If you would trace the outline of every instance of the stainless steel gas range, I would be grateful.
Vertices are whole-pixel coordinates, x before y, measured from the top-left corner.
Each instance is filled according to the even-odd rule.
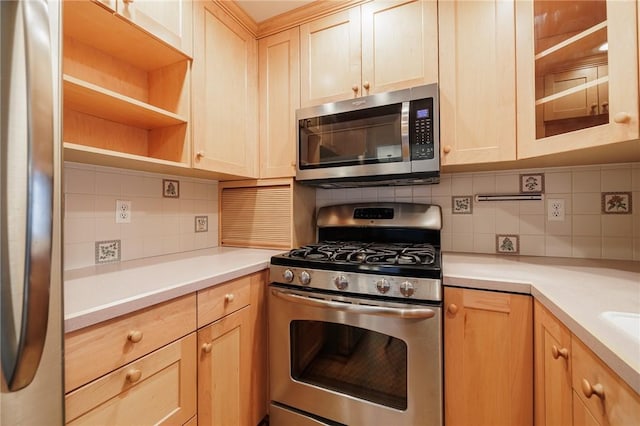
[[[270,271],[269,310],[270,394],[272,399],[270,418],[272,425],[443,425],[442,358],[442,297],[440,245],[441,213],[439,206],[413,203],[361,203],[322,207],[317,213],[318,242],[271,258]]]

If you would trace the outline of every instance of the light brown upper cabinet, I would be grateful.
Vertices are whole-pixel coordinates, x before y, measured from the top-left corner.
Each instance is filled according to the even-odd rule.
[[[152,1],[128,0],[117,0],[116,11],[123,16],[146,30],[153,35],[167,43],[189,55],[192,53],[192,0]]]
[[[525,158],[632,140],[639,138],[638,105],[638,60],[637,1],[516,1],[516,28],[518,96],[517,100],[518,158]]]
[[[301,75],[301,106],[303,107],[430,83],[438,81],[437,56],[437,3],[433,1],[372,1],[359,7],[353,8],[300,25]]]
[[[515,22],[514,3],[500,1],[460,2],[447,1],[439,3],[440,105],[442,165],[481,163],[516,160],[516,141]]]
[[[300,90],[299,27],[288,30],[259,40],[260,118],[260,178],[295,177],[296,134],[297,126],[295,119],[295,110],[300,106]]]
[[[193,103],[193,156],[193,167],[226,175],[257,178],[258,139],[257,41],[247,30],[212,1],[196,1],[194,5],[194,14]]]
[[[188,170],[190,163],[190,58],[183,53],[164,43],[98,3],[86,1],[70,1],[63,4],[63,104],[64,108],[63,133],[65,160],[157,171],[174,170]]]

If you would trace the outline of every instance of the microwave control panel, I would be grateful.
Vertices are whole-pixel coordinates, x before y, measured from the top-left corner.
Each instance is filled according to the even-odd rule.
[[[435,154],[433,119],[433,97],[411,101],[410,106],[410,123],[412,123],[409,130],[410,134],[411,160],[420,160],[433,159]]]

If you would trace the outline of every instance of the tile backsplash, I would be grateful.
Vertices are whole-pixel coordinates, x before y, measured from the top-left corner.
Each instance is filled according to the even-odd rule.
[[[216,181],[164,175],[73,163],[65,163],[64,174],[64,270],[91,266],[106,259],[127,260],[217,246],[218,242],[218,186]],[[115,223],[116,200],[131,201],[130,223]],[[106,243],[117,242],[109,245],[122,252],[110,253],[106,258],[100,249]],[[167,190],[167,181],[172,184]]]
[[[441,206],[443,214],[442,246],[444,251],[483,253],[517,253],[523,255],[640,260],[640,163],[610,165],[468,173],[442,174],[440,184],[396,187],[382,187],[316,190],[317,206],[360,201],[384,201],[433,203]],[[542,201],[475,201],[475,194],[516,194],[542,191],[544,195]],[[550,203],[559,200],[564,212],[564,220],[559,220],[558,214],[549,212]]]

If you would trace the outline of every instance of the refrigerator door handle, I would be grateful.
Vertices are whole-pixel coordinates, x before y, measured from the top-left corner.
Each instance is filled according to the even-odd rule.
[[[5,270],[2,274],[2,327],[1,338],[3,375],[9,391],[16,391],[29,385],[35,376],[43,352],[48,322],[50,285],[52,262],[54,137],[53,108],[53,85],[51,57],[51,43],[49,30],[48,7],[46,0],[19,2],[15,20],[23,19],[26,71],[27,140],[27,174],[25,253],[23,293],[21,322],[19,326],[19,338],[16,338],[11,300],[12,284]],[[3,251],[8,248],[7,242],[3,241]],[[6,238],[6,229],[2,229],[3,239]],[[22,141],[4,141],[9,144]],[[8,256],[3,253],[3,262]],[[3,198],[7,191],[3,188]]]

